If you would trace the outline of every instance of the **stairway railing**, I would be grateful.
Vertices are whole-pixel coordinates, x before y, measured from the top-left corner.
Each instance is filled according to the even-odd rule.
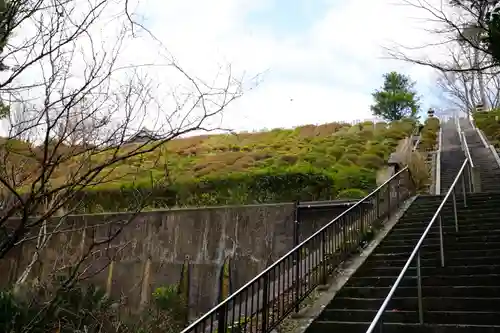
[[[388,305],[409,269],[412,263],[416,258],[416,269],[417,289],[418,307],[419,323],[424,325],[424,315],[422,289],[421,258],[420,250],[431,229],[437,220],[439,225],[440,249],[440,259],[441,267],[445,266],[445,251],[443,241],[443,227],[441,215],[441,211],[451,197],[453,208],[455,229],[458,233],[459,227],[457,210],[456,187],[461,179],[462,189],[465,188],[465,168],[470,164],[470,160],[466,158],[446,195],[416,245],[384,301],[370,325],[366,333],[372,333],[378,326],[383,325],[382,317]],[[464,207],[467,207],[466,195],[466,191],[462,190]]]
[[[458,132],[459,136],[461,147],[463,147],[463,139],[461,135],[462,132],[459,119],[461,119],[456,115],[455,114],[455,116],[454,120],[455,119],[457,130],[457,134]]]
[[[328,276],[334,272],[338,265],[359,249],[360,245],[367,241],[383,220],[391,215],[392,211],[400,206],[413,192],[414,186],[407,166],[395,174],[367,196],[359,201],[333,220],[321,228],[267,268],[226,299],[217,305],[182,331],[182,333],[211,333],[215,332],[222,333],[241,331],[265,333],[269,332],[279,325],[287,315],[294,311],[298,311],[300,303],[319,285],[326,283]]]
[[[472,127],[476,132],[480,138],[481,143],[482,143],[485,148],[489,148],[487,141],[483,135],[481,130],[476,126],[474,120],[469,118],[469,121]]]
[[[466,157],[469,161],[469,164],[467,169],[468,181],[469,192],[475,192],[476,186],[475,181],[475,176],[474,176],[476,171],[467,141],[467,139],[464,132],[459,133],[459,134],[462,138],[461,143],[462,141],[462,150],[463,150]]]
[[[482,143],[483,143],[484,147],[489,149],[491,152],[498,166],[500,166],[500,157],[495,147],[491,144],[490,143],[484,134],[482,130],[475,126],[475,125],[471,120],[471,123],[473,127],[479,136]]]
[[[438,149],[436,155],[435,154],[436,158],[435,177],[434,176],[435,183],[435,194],[438,195],[441,193],[441,162],[442,142],[442,126],[441,124],[440,129],[438,135]]]

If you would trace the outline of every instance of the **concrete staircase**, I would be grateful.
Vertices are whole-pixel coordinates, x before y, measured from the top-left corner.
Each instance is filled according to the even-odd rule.
[[[445,267],[441,267],[440,250],[439,223],[435,223],[421,250],[424,322],[422,326],[419,322],[415,261],[396,292],[382,318],[382,329],[383,333],[402,332],[408,333],[434,332],[438,333],[459,332],[500,332],[500,172],[491,154],[487,155],[479,138],[466,128],[472,158],[481,172],[482,189],[491,192],[467,193],[467,206],[463,201],[462,182],[457,183],[458,232],[456,231],[452,200],[448,201],[442,211],[445,257]],[[307,329],[308,333],[328,333],[333,332],[365,333],[419,240],[452,184],[466,156],[460,147],[460,141],[455,122],[451,120],[443,124],[441,162],[441,196],[418,196],[390,232]]]
[[[500,168],[489,148],[484,147],[479,135],[467,119],[461,118],[460,121],[460,125],[464,133],[475,167],[479,168],[481,191],[484,192],[500,192]]]
[[[500,194],[479,193],[468,195],[468,206],[464,207],[462,200],[458,200],[459,231],[456,232],[451,202],[444,207],[443,214],[445,261],[444,269],[440,264],[440,248],[438,223],[431,231],[422,248],[422,259],[424,326],[418,324],[416,273],[414,266],[410,269],[383,317],[383,332],[500,332],[500,209]],[[392,286],[414,247],[442,200],[442,196],[420,196],[415,200],[390,233],[367,259],[357,272],[353,275],[316,320],[309,327],[306,332],[312,333],[327,332],[365,332]]]
[[[440,171],[441,187],[441,193],[447,193],[453,182],[462,164],[466,157],[461,147],[460,138],[457,130],[456,125],[453,121],[448,121],[442,125],[442,150],[440,158],[441,167]],[[456,189],[461,192],[462,188],[461,182]]]

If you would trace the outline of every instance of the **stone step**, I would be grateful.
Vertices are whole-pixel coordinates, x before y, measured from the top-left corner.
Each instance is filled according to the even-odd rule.
[[[490,311],[480,311],[476,312],[464,311],[426,311],[423,315],[424,322],[434,324],[448,324],[471,325],[500,325],[500,312]],[[328,309],[319,316],[318,320],[323,321],[356,322],[368,322],[372,321],[378,310],[358,309]],[[419,323],[419,313],[416,311],[399,310],[401,311],[388,311],[384,313],[383,320],[384,323]]]
[[[496,229],[494,228],[489,228],[469,230],[467,233],[461,231],[460,229],[458,233],[455,232],[455,228],[451,226],[447,228],[444,228],[443,233],[445,238],[456,239],[479,237],[479,238],[487,236],[488,237],[500,237],[495,233],[500,233],[500,229],[498,225]],[[387,239],[385,242],[389,243],[396,242],[402,242],[406,240],[418,240],[422,235],[425,228],[419,229],[420,232],[408,232],[409,230],[405,229],[395,230],[391,233],[392,237]],[[427,239],[439,239],[439,227],[432,227],[430,231],[427,235]]]
[[[459,223],[459,232],[462,234],[467,234],[472,232],[476,232],[483,233],[489,230],[495,230],[500,229],[499,223],[493,222],[490,220],[488,221],[484,221],[484,223],[478,224],[471,224]],[[421,235],[426,228],[429,222],[418,224],[418,223],[403,225],[405,226],[400,226],[396,225],[391,232],[389,237],[394,237],[405,234],[413,234],[417,233]],[[450,233],[455,233],[455,227],[454,220],[451,226],[449,222],[443,225],[443,231]],[[434,227],[432,225],[430,232],[439,232],[439,225],[437,222]]]
[[[484,275],[493,274],[500,275],[500,263],[496,264],[492,260],[489,265],[474,265],[476,264],[461,266],[451,266],[447,265],[442,268],[440,264],[436,266],[421,266],[421,274],[425,276],[444,275]],[[375,277],[391,277],[398,276],[403,267],[388,267],[366,268],[362,267],[352,276]],[[416,267],[410,267],[407,272],[408,276],[416,276]],[[415,262],[412,266],[416,266]],[[498,284],[500,285],[500,280]]]
[[[463,201],[462,195],[457,195],[456,199],[456,204],[457,212],[470,212],[477,211],[481,209],[491,210],[498,207],[498,204],[500,204],[500,200],[496,199],[481,199],[481,202],[476,202],[470,199],[467,199],[467,206],[464,206]],[[420,204],[416,206],[420,209],[410,212],[413,214],[417,214],[436,212],[440,205],[442,200],[437,204]],[[442,208],[442,212],[449,213],[454,212],[452,200],[451,198]]]
[[[492,311],[498,308],[500,298],[480,298],[476,297],[472,298],[464,297],[428,297],[424,295],[422,302],[424,311]],[[378,310],[382,304],[385,298],[359,298],[335,297],[330,304],[326,305],[326,309],[349,309],[372,310]],[[414,311],[418,309],[418,299],[415,293],[415,297],[393,297],[386,308],[387,311],[398,310]]]
[[[422,284],[428,286],[448,286],[450,285],[465,286],[469,285],[494,286],[498,285],[500,280],[500,275],[496,274],[488,274],[482,275],[476,274],[478,275],[458,275],[452,276],[448,275],[444,275],[422,276]],[[398,276],[390,276],[372,277],[362,276],[364,277],[353,276],[349,281],[349,286],[357,287],[360,286],[385,287],[392,286]],[[416,283],[415,276],[407,276],[401,281],[400,286],[415,286]]]
[[[496,286],[423,286],[422,293],[428,297],[450,297],[469,298],[473,297],[488,298],[500,298],[500,283]],[[336,295],[336,297],[359,298],[385,298],[388,294],[391,288],[392,287],[375,288],[366,286],[360,287],[356,287],[344,286]],[[410,286],[408,287],[401,287],[396,290],[394,297],[414,297],[418,294],[415,286]],[[494,309],[500,309],[498,306]]]
[[[485,229],[482,235],[478,235],[464,236],[467,234],[462,234],[459,236],[448,234],[444,234],[443,239],[446,244],[460,244],[474,242],[472,243],[483,242],[500,242],[500,234],[492,234],[494,233],[487,234]],[[388,239],[380,246],[400,246],[410,244],[415,244],[421,238],[422,234],[412,234],[416,236],[413,238],[409,238],[409,237],[402,239],[394,237],[395,238]],[[440,240],[440,235],[438,231],[428,234],[423,244],[426,245],[435,244],[439,244]]]
[[[401,259],[392,259],[391,260],[392,256],[370,256],[364,263],[360,269],[366,269],[378,267],[397,267],[401,269],[406,264],[408,257]],[[485,265],[497,264],[500,263],[500,256],[495,257],[493,256],[489,256],[487,257],[473,257],[472,260],[474,265],[482,266]],[[471,258],[467,258],[453,257],[447,256],[449,257],[445,257],[446,261],[445,264],[448,266],[465,266],[471,264]],[[421,263],[422,267],[437,267],[441,265],[439,256],[432,258],[425,258],[421,259]]]
[[[396,333],[470,333],[500,333],[500,326],[472,325],[460,325],[452,324],[448,325],[426,324],[422,325],[418,324],[388,323],[383,323],[382,331],[378,328],[373,332]],[[365,333],[371,322],[345,322],[323,321],[316,321],[309,326],[306,332],[309,333]]]
[[[477,225],[478,228],[481,228],[484,223],[500,225],[500,214],[496,213],[484,214],[477,213],[475,214],[467,214],[469,215],[461,214],[462,215],[457,214],[457,218],[459,226],[472,225]],[[410,217],[404,218],[399,221],[394,228],[396,230],[406,227],[412,227],[420,225],[427,227],[430,222],[433,218],[431,216],[423,217]],[[447,226],[451,223],[454,227],[455,221],[454,215],[442,215],[442,224]],[[438,221],[436,221],[434,225],[438,225]]]
[[[465,260],[473,260],[478,257],[500,257],[500,249],[489,249],[483,246],[483,248],[471,250],[453,250],[445,249],[445,254],[450,260],[456,258],[461,258]],[[394,253],[372,253],[372,257],[375,261],[377,257],[380,260],[408,260],[411,250],[406,252]],[[440,251],[424,251],[420,254],[422,259],[437,259],[440,255]]]
[[[500,250],[500,242],[466,242],[462,243],[449,243],[445,244],[445,249],[447,252],[457,250],[463,251],[474,250],[484,248],[491,250]],[[401,245],[390,245],[382,244],[375,249],[374,253],[380,254],[383,253],[401,253],[405,252],[410,253],[414,250],[415,244]],[[421,249],[424,253],[438,251],[440,250],[440,244],[431,244],[425,245],[425,243]]]

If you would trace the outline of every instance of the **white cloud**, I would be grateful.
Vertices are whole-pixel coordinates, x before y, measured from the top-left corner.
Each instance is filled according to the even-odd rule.
[[[328,5],[316,21],[305,30],[278,38],[269,27],[253,26],[248,24],[247,15],[250,11],[265,8],[272,0],[147,0],[138,2],[136,11],[144,17],[143,22],[175,57],[188,73],[206,80],[211,80],[225,63],[232,63],[233,74],[239,75],[245,72],[248,78],[265,71],[264,80],[256,89],[249,92],[229,108],[224,117],[224,126],[236,129],[253,129],[291,126],[309,123],[319,123],[340,120],[361,119],[371,117],[369,107],[371,100],[370,92],[381,84],[381,75],[390,70],[399,70],[410,74],[422,88],[433,84],[431,70],[383,59],[383,46],[392,41],[413,45],[421,44],[431,37],[411,17],[421,17],[424,13],[407,6],[394,6],[394,0],[354,0],[344,1],[322,0]],[[150,41],[135,40],[126,46],[123,60],[135,63],[161,61],[162,51]],[[157,89],[163,99],[167,98],[167,86],[175,84],[176,80],[167,69],[155,68],[148,75],[164,85]]]

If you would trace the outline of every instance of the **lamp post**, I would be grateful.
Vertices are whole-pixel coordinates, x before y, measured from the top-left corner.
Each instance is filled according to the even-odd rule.
[[[430,118],[434,117],[435,111],[431,108],[429,108],[429,110],[427,112],[428,117]]]

